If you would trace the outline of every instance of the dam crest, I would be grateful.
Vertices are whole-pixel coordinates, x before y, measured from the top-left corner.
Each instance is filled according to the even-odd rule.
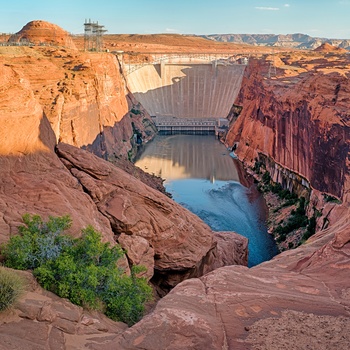
[[[226,118],[240,90],[244,72],[249,60],[241,55],[234,56],[226,54],[179,54],[170,56],[158,54],[149,62],[131,64],[122,60],[123,71],[129,88],[135,97],[144,107],[154,119],[156,125],[161,133],[214,133],[215,129],[226,124],[221,120]]]

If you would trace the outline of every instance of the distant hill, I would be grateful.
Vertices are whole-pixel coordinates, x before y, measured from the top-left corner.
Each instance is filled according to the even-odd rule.
[[[342,48],[350,51],[350,39],[343,40],[341,39],[333,39],[314,37],[299,33],[294,34],[280,35],[270,34],[222,34],[200,35],[200,37],[210,40],[221,42],[225,42],[242,43],[259,46],[289,47],[292,47],[302,49],[314,49],[325,43],[327,43],[333,46]]]
[[[320,46],[315,49],[314,50],[314,51],[323,52],[334,52],[341,53],[345,53],[348,51],[345,49],[340,47],[334,46],[326,42]]]

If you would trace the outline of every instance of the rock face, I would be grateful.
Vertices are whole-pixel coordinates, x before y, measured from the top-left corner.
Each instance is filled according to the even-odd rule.
[[[114,322],[102,315],[96,312],[90,312],[67,301],[58,297],[52,293],[43,290],[37,283],[29,272],[16,272],[20,274],[27,280],[27,291],[20,300],[16,306],[16,308],[0,314],[0,349],[28,349],[33,350],[62,349],[81,349],[94,348],[99,346],[108,340],[112,340],[116,334],[122,333],[128,326],[120,322]]]
[[[350,285],[348,281],[350,261],[349,135],[349,62],[347,57],[342,56],[334,58],[334,64],[323,56],[318,57],[314,54],[309,57],[300,57],[295,61],[292,56],[282,58],[276,77],[266,79],[269,75],[269,65],[251,59],[239,97],[235,104],[243,107],[242,112],[239,107],[232,108],[233,123],[226,140],[229,146],[236,146],[236,154],[248,164],[264,159],[275,180],[290,179],[289,184],[293,188],[297,177],[305,188],[310,187],[312,205],[322,210],[322,216],[318,223],[319,232],[298,248],[282,253],[270,261],[250,269],[244,267],[232,266],[220,268],[198,279],[190,279],[180,284],[159,302],[153,312],[116,339],[119,349],[257,349],[275,350],[283,348],[302,349],[311,346],[318,349],[348,349],[350,339],[346,329],[350,327]],[[343,204],[325,203],[323,192],[342,198]],[[338,70],[339,61],[343,62],[343,70]],[[306,73],[305,67],[314,69],[312,73]]]
[[[234,349],[251,349],[256,347],[260,349],[273,350],[281,349],[284,345],[290,349],[302,349],[313,343],[316,349],[347,349],[350,339],[347,330],[350,325],[350,288],[348,280],[350,244],[349,226],[350,210],[341,214],[336,226],[318,234],[301,247],[281,254],[270,261],[250,269],[237,266],[223,267],[198,279],[192,279],[185,281],[176,287],[158,303],[153,312],[123,334],[118,340],[118,348],[123,349]],[[275,337],[268,336],[270,330]],[[315,335],[309,332],[314,329]]]
[[[72,49],[76,49],[75,45],[69,33],[64,30],[60,27],[54,24],[44,21],[40,20],[36,20],[28,23],[17,33],[11,36],[9,39],[10,42],[21,42],[25,41],[29,43],[40,44],[47,44],[55,46],[63,46]]]
[[[0,65],[0,79],[2,88],[0,92],[1,113],[0,144],[0,213],[0,242],[7,241],[8,237],[17,232],[17,228],[21,221],[21,216],[26,213],[40,214],[44,216],[70,214],[74,223],[72,234],[77,235],[82,227],[91,224],[103,233],[106,240],[113,242],[113,235],[108,220],[97,211],[92,201],[82,190],[81,186],[69,173],[54,153],[55,135],[40,105],[34,95],[29,82],[21,73],[8,66]]]
[[[228,245],[222,244],[225,237],[224,233],[214,236],[208,226],[202,222],[199,218],[157,191],[150,188],[113,165],[85,151],[66,144],[58,143],[57,152],[62,161],[92,199],[101,214],[107,217],[118,240],[122,246],[126,248],[129,259],[132,263],[143,261],[148,268],[148,276],[153,276],[152,281],[159,286],[160,290],[167,291],[185,278],[199,276],[215,267],[222,266],[226,263],[246,263],[247,259],[246,251],[247,245],[247,239],[229,232]],[[154,276],[152,270],[154,266]]]
[[[299,248],[281,254],[270,261],[250,269],[242,266],[218,267],[246,260],[246,240],[230,233],[214,233],[196,217],[164,196],[107,162],[80,148],[87,148],[108,159],[115,152],[125,155],[132,146],[132,135],[137,127],[145,138],[147,116],[127,92],[114,57],[74,53],[63,50],[40,48],[33,54],[29,48],[9,48],[13,54],[0,57],[0,140],[0,241],[6,241],[16,230],[23,212],[38,213],[44,216],[70,214],[75,224],[70,233],[77,236],[81,227],[91,224],[103,233],[104,239],[111,242],[118,240],[128,252],[129,264],[141,262],[148,267],[147,278],[155,270],[152,280],[161,295],[185,278],[194,277],[179,284],[159,302],[153,311],[137,324],[125,331],[123,325],[112,323],[98,315],[88,313],[33,286],[11,313],[0,315],[0,345],[5,349],[89,348],[94,349],[245,349],[256,347],[260,349],[305,348],[311,344],[316,349],[348,349],[350,320],[349,258],[350,254],[349,161],[349,88],[348,57],[332,55],[333,63],[321,53],[314,52],[312,57],[281,57],[277,73],[282,75],[268,79],[268,65],[251,59],[237,104],[243,106],[242,112],[228,134],[227,143],[231,146],[237,143],[237,155],[251,165],[258,156],[271,160],[268,166],[276,180],[285,171],[300,176],[305,185],[312,187],[311,200],[316,207],[323,206],[322,191],[341,198],[344,204],[326,203],[323,208],[324,226],[318,222],[319,232]]]
[[[228,133],[226,140],[227,144],[231,146],[237,143],[236,154],[247,163],[254,164],[261,154],[266,156],[275,162],[269,168],[275,181],[279,179],[278,165],[302,177],[305,181],[305,185],[330,194],[346,201],[349,194],[349,185],[350,119],[348,112],[350,84],[346,69],[342,74],[331,68],[326,69],[327,62],[308,57],[315,69],[316,73],[295,73],[300,67],[294,67],[294,76],[289,76],[288,67],[281,71],[280,78],[266,80],[267,66],[258,61],[251,61],[246,75],[246,79],[242,84],[242,89],[236,104],[243,106],[242,112]],[[339,60],[344,60],[344,67],[349,67],[349,58],[340,56]]]
[[[139,141],[146,142],[153,138],[156,130],[148,114],[129,92],[121,75],[118,61],[114,55],[105,53],[86,53],[63,49],[40,47],[33,49],[25,47],[8,47],[0,62],[6,66],[25,83],[41,107],[55,134],[56,142],[60,141],[84,148],[106,159],[112,159],[116,157],[134,157],[137,146],[134,134],[139,134]],[[14,98],[13,105],[20,97],[15,94],[17,90],[11,89]]]

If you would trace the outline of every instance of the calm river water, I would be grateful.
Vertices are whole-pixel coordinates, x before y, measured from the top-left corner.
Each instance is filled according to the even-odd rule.
[[[265,214],[263,198],[256,190],[254,186],[248,187],[243,186],[242,183],[246,183],[240,164],[231,157],[225,147],[212,136],[173,135],[171,136],[157,136],[152,142],[148,144],[135,165],[149,173],[157,175],[165,179],[164,183],[166,190],[172,194],[174,200],[197,215],[203,220],[215,231],[234,231],[248,238],[249,246],[248,266],[254,266],[273,257],[278,252],[273,237],[267,233],[265,222]]]

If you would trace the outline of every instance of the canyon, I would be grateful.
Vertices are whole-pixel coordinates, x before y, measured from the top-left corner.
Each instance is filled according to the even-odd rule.
[[[350,254],[350,100],[350,56],[326,47],[318,51],[288,51],[271,55],[256,46],[244,72],[238,97],[231,101],[230,126],[224,141],[249,168],[258,161],[263,163],[274,181],[309,199],[308,213],[319,210],[316,234],[298,248],[284,252],[269,261],[252,268],[247,268],[247,240],[233,233],[214,232],[198,218],[157,190],[153,178],[125,165],[137,152],[136,132],[144,142],[151,140],[156,131],[149,113],[129,90],[116,56],[110,53],[82,52],[72,47],[9,46],[0,48],[0,141],[0,243],[5,242],[18,231],[22,215],[27,212],[47,216],[69,214],[73,220],[70,235],[78,236],[81,228],[91,224],[102,233],[105,241],[121,244],[128,254],[124,264],[126,270],[135,263],[147,266],[146,276],[152,283],[160,299],[140,322],[131,327],[107,319],[101,314],[84,310],[41,289],[28,271],[23,273],[28,282],[28,289],[16,307],[0,315],[0,348],[7,349],[208,349],[300,349],[310,345],[318,349],[348,349],[350,318],[349,258]],[[123,45],[149,55],[143,36],[129,40],[125,35]],[[201,52],[215,51],[219,44],[199,38],[194,50]],[[155,46],[172,50],[162,38],[153,37]],[[232,52],[249,52],[249,46],[230,46]],[[78,40],[73,44],[79,48],[82,43]],[[328,195],[338,201],[326,201]],[[122,47],[116,39],[114,47]]]

